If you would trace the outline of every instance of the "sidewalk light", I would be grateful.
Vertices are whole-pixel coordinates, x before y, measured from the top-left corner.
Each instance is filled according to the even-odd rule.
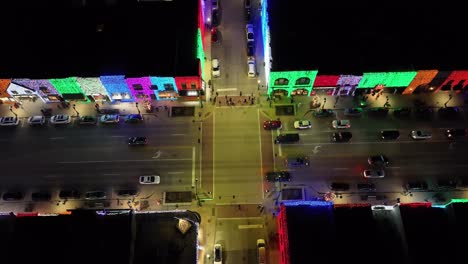
[[[135,105],[138,111],[138,114],[142,114],[141,113],[138,107],[138,102],[135,102]]]
[[[76,104],[73,104],[72,106],[74,110],[77,114],[78,118],[80,115],[79,113],[76,109]]]
[[[18,117],[16,113],[13,111],[13,107],[11,106],[9,106],[9,110],[14,114],[16,118]]]

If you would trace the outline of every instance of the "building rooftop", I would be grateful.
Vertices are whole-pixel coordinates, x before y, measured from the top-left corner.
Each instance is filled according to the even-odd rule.
[[[405,2],[404,6],[393,2],[380,2],[372,3],[355,1],[341,2],[331,1],[318,4],[313,1],[301,1],[297,0],[285,1],[268,1],[273,63],[272,71],[307,70],[318,70],[319,74],[360,74],[364,72],[399,71],[434,69],[443,70],[464,69],[468,68],[468,54],[464,45],[468,40],[468,36],[465,32],[464,9],[453,5],[431,5],[424,3],[415,3]]]
[[[94,1],[64,0],[37,1],[31,0],[0,2],[0,7],[3,11],[0,17],[0,29],[4,37],[2,43],[3,51],[0,60],[0,78],[55,78],[75,76],[88,77],[97,77],[102,75],[151,76],[189,76],[198,75],[198,65],[196,57],[198,6],[198,0],[149,1],[123,0],[98,0]]]

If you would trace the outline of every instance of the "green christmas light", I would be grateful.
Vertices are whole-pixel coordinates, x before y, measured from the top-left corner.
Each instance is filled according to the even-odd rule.
[[[278,90],[282,89],[288,91],[288,97],[290,96],[292,91],[299,89],[304,89],[308,91],[308,95],[312,91],[312,87],[318,72],[317,69],[313,71],[291,71],[275,72],[271,72],[270,75],[268,87],[268,94],[273,94],[274,90]],[[310,82],[307,84],[297,84],[296,86],[296,81],[304,77],[310,79]],[[286,79],[288,80],[287,84],[276,84],[275,86],[275,81],[279,79]]]
[[[391,72],[375,73],[377,72],[369,73],[364,73],[363,77],[360,82],[357,88],[374,88],[378,85],[383,85],[387,87],[407,87],[418,73],[415,71],[412,72]]]
[[[200,60],[201,74],[202,78],[206,77],[205,74],[205,54],[203,48],[203,44],[201,32],[200,28],[198,28],[197,33],[197,38],[196,57]]]
[[[58,90],[60,94],[81,94],[85,95],[75,77],[68,77],[70,78],[56,79],[49,79],[53,86]]]

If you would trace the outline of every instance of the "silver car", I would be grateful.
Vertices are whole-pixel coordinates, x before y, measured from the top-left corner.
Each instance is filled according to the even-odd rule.
[[[385,174],[384,170],[382,169],[367,169],[363,171],[363,174],[364,178],[384,178]]]

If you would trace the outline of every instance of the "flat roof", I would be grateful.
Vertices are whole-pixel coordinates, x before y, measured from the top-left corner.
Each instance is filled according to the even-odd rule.
[[[432,5],[406,2],[402,5],[392,2],[372,3],[356,1],[340,2],[335,1],[321,2],[293,0],[284,1],[268,0],[272,56],[272,71],[309,70],[318,70],[319,74],[360,74],[364,72],[378,72],[434,69],[443,70],[466,69],[468,65],[468,55],[465,45],[468,41],[468,35],[461,32],[466,32],[465,9],[450,5]]]
[[[196,44],[198,13],[198,0],[147,1],[127,0],[96,0],[90,1],[68,0],[37,1],[31,0],[1,2],[0,29],[2,36],[2,55],[0,59],[0,78],[55,78],[75,76],[84,77],[97,77],[103,75],[125,75],[129,77],[154,76],[191,76],[198,75],[198,65],[196,55]]]

